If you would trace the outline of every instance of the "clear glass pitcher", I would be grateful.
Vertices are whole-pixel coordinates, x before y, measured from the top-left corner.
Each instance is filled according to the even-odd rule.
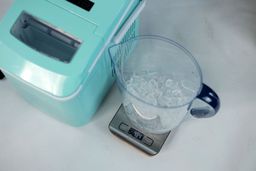
[[[165,133],[175,128],[183,121],[188,113],[195,117],[200,118],[210,117],[216,114],[220,106],[220,101],[216,93],[206,85],[202,83],[202,74],[199,66],[195,59],[189,51],[177,43],[164,37],[154,36],[139,36],[113,46],[108,49],[111,57],[113,68],[113,73],[117,78],[117,82],[123,98],[123,105],[127,116],[134,125],[144,131],[157,134]]]

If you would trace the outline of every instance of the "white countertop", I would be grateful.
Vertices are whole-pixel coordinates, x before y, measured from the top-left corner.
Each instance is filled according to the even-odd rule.
[[[214,118],[188,121],[183,123],[174,135],[169,137],[162,150],[159,154],[153,157],[149,157],[111,134],[108,130],[107,126],[120,105],[121,97],[116,87],[113,88],[97,113],[90,123],[80,128],[74,128],[56,121],[32,107],[19,97],[6,80],[0,82],[0,171],[52,171],[121,170],[125,171],[138,170],[154,171],[158,170],[193,171],[256,171],[256,108],[256,91],[256,0],[149,0],[142,15],[141,33],[146,34],[159,34],[170,38],[182,44],[195,55],[202,69],[204,78],[204,82],[216,90],[220,96],[222,105],[218,114]],[[0,0],[0,16],[3,16],[10,4],[10,0]]]

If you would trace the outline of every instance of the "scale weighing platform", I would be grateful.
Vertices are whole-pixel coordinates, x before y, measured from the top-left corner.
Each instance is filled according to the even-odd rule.
[[[126,115],[124,109],[123,105],[121,105],[117,112],[112,120],[109,125],[109,130],[114,134],[123,139],[123,140],[128,142],[137,148],[150,155],[154,155],[158,154],[166,140],[170,133],[170,132],[162,134],[157,134],[145,133],[140,129],[134,126],[130,121]]]

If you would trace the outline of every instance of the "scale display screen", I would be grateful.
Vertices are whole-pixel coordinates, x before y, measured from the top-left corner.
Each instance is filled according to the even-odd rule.
[[[145,135],[140,132],[132,128],[130,128],[128,132],[128,134],[132,135],[133,137],[139,140],[142,140],[144,136]]]

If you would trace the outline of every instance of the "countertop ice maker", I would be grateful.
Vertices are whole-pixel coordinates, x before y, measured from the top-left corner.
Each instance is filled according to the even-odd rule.
[[[145,4],[145,0],[54,0],[15,0],[13,4],[0,24],[0,68],[10,83],[28,102],[49,115],[65,123],[75,126],[80,126],[88,122],[93,115],[97,110],[102,100],[113,83],[115,79],[113,76],[111,62],[108,52],[108,47],[115,43],[118,43],[135,36],[138,31],[138,17]]]

